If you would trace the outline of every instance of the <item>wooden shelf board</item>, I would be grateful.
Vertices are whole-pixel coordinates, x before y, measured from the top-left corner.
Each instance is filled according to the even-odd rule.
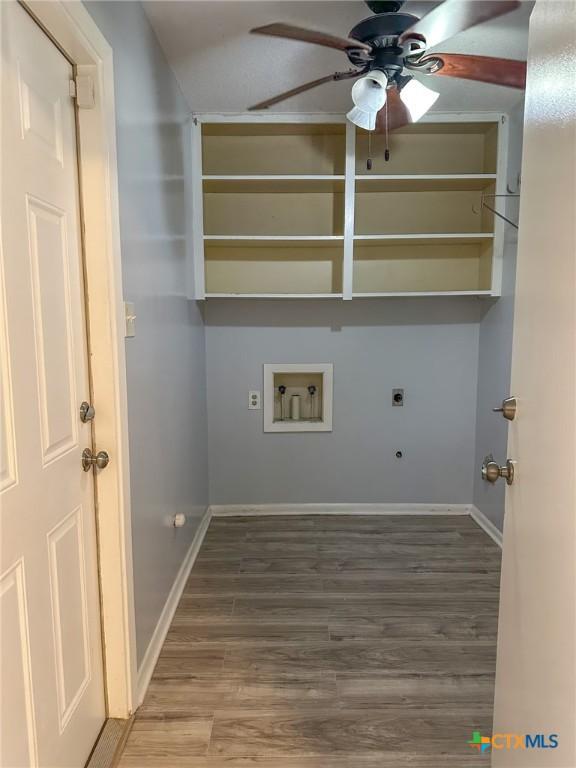
[[[343,242],[344,237],[339,235],[311,236],[306,235],[300,236],[286,236],[280,235],[276,236],[266,235],[205,235],[203,239],[208,248],[210,245],[228,247],[235,247],[233,246],[245,247],[251,245],[254,247],[272,247],[295,246],[301,245],[305,247],[333,247]]]
[[[285,293],[276,294],[272,293],[253,293],[249,294],[231,293],[206,293],[206,298],[235,298],[258,299],[342,299],[343,294],[341,293],[318,293],[314,294],[296,293],[289,294]]]
[[[331,180],[335,180],[344,181],[345,175],[311,174],[239,174],[235,175],[231,174],[225,175],[207,174],[202,176],[202,181],[276,181],[280,180],[285,181],[297,181],[310,180],[314,181]]]
[[[458,174],[356,174],[355,178],[362,181],[371,180],[491,180],[495,180],[498,176],[494,173],[473,174],[465,173]]]
[[[453,244],[464,243],[469,244],[486,242],[494,239],[494,233],[419,233],[417,234],[384,234],[354,235],[354,242],[366,246],[391,244],[409,241],[416,242],[423,244]]]
[[[397,134],[446,134],[450,135],[467,134],[476,134],[485,135],[493,128],[498,125],[497,118],[481,121],[476,120],[463,122],[455,121],[451,121],[447,114],[446,120],[430,122],[424,120],[395,129],[392,135]],[[370,132],[357,127],[356,132],[357,136],[365,136]]]
[[[435,175],[390,175],[356,176],[355,188],[357,193],[408,191],[421,192],[448,191],[480,191],[494,185],[496,181],[496,174],[473,175],[467,174],[437,174]]]
[[[232,247],[236,244],[243,247],[248,244],[252,244],[256,247],[277,246],[297,244],[301,244],[307,247],[330,247],[344,241],[344,235],[300,235],[296,236],[284,235],[204,235],[203,239],[206,245],[223,245]],[[355,235],[353,241],[367,246],[409,241],[416,241],[424,244],[428,242],[439,244],[444,242],[453,244],[486,242],[494,239],[494,233],[423,233],[425,234]]]
[[[410,297],[453,296],[490,296],[494,295],[491,290],[472,290],[468,291],[426,291],[382,292],[377,292],[365,293],[353,292],[353,298],[370,298],[393,297]]]
[[[332,120],[320,120],[316,122],[302,122],[290,120],[290,115],[286,114],[286,121],[282,123],[282,117],[275,115],[275,121],[261,122],[257,120],[250,122],[234,122],[234,118],[230,117],[230,122],[210,122],[209,118],[202,122],[202,136],[245,136],[250,137],[257,136],[302,135],[306,136],[327,135],[333,135],[344,136],[346,128],[346,122],[343,115],[338,115],[339,123]],[[263,118],[270,119],[270,115]]]
[[[297,194],[303,192],[311,193],[330,194],[336,193],[343,194],[344,190],[344,176],[319,176],[308,175],[304,176],[254,176],[228,177],[224,179],[204,178],[203,183],[204,194],[217,194],[221,193],[230,194],[256,194],[260,193],[271,194],[277,193],[290,194]]]

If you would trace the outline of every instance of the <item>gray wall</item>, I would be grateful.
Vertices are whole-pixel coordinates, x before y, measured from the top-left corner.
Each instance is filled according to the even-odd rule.
[[[338,301],[238,301],[212,300],[207,302],[206,321],[210,466],[210,498],[212,504],[241,503],[321,502],[470,503],[472,499],[478,353],[479,303],[476,299],[421,299]],[[332,433],[263,434],[262,411],[247,410],[248,389],[262,389],[262,363],[334,362],[334,429]],[[405,387],[407,404],[402,408],[391,407],[391,388]],[[395,451],[402,450],[405,458],[396,459]]]
[[[130,460],[137,640],[139,664],[145,652],[169,592],[208,501],[207,474],[207,437],[204,328],[197,306],[184,297],[185,260],[184,155],[184,127],[188,109],[139,2],[87,2],[87,8],[114,49],[120,212],[124,296],[136,304],[136,338],[126,340],[130,442]],[[179,511],[189,515],[188,525],[180,529],[171,528],[170,517]]]
[[[480,323],[478,374],[478,390],[476,436],[476,452],[474,470],[474,503],[499,529],[503,529],[505,494],[506,485],[503,481],[492,485],[481,479],[480,468],[484,457],[491,452],[497,461],[504,463],[507,452],[508,423],[501,415],[492,412],[492,408],[500,405],[502,399],[509,395],[511,367],[517,241],[517,232],[513,227],[506,225],[504,255],[502,297],[496,301],[485,304]],[[511,189],[515,189],[521,165],[523,118],[523,102],[510,115],[510,136],[507,179]],[[508,199],[505,206],[508,217],[514,221],[518,221],[519,203],[517,199]],[[498,207],[502,207],[505,203],[499,200]]]

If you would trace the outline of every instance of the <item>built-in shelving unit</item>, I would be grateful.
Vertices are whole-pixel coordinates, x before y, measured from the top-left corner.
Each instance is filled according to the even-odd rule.
[[[192,130],[194,174],[192,207],[194,298],[227,297],[271,297],[342,298],[399,295],[499,295],[502,225],[482,204],[482,196],[501,192],[507,122],[500,116],[437,116],[395,132],[390,139],[390,161],[384,161],[384,137],[356,129],[342,115],[320,121],[318,116],[203,117],[195,120]]]

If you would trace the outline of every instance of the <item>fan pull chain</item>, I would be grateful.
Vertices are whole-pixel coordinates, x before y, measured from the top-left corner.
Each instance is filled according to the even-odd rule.
[[[372,133],[370,130],[368,133],[368,154],[366,166],[368,171],[372,170],[371,146],[371,137]]]
[[[390,159],[389,140],[388,115],[388,101],[386,101],[385,106],[385,149],[384,158],[387,163]]]

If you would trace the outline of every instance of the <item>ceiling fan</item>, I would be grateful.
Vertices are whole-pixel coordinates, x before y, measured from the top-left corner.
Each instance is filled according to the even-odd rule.
[[[352,96],[355,106],[347,115],[350,120],[364,129],[386,132],[418,120],[432,105],[439,95],[413,77],[412,72],[425,75],[458,78],[521,89],[525,87],[527,62],[508,59],[463,54],[427,53],[429,49],[467,29],[510,12],[520,7],[520,0],[445,0],[421,18],[400,11],[405,0],[367,0],[367,5],[376,14],[359,22],[345,38],[279,22],[250,30],[256,34],[290,39],[342,50],[354,68],[310,81],[252,106],[249,110],[261,110],[328,82],[359,78],[352,89]]]

